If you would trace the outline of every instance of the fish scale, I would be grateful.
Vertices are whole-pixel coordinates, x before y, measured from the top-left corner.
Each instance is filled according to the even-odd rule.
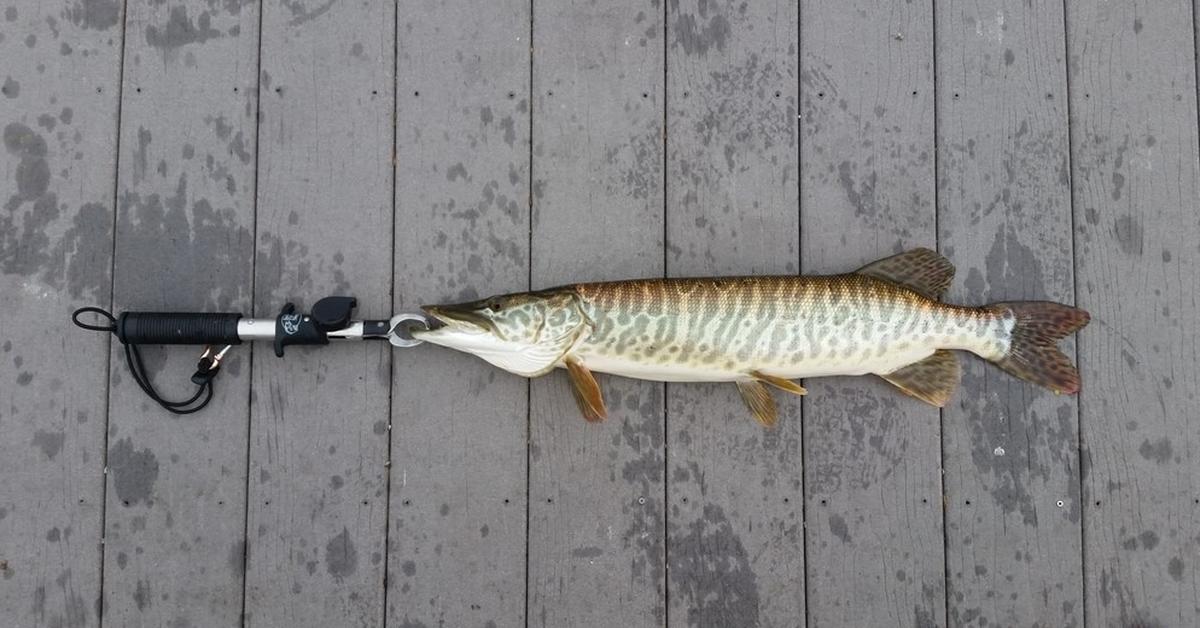
[[[992,310],[943,304],[906,289],[867,276],[848,274],[828,276],[786,276],[645,280],[577,284],[571,287],[580,299],[582,312],[594,323],[594,330],[571,351],[589,368],[622,375],[667,381],[734,381],[754,370],[788,378],[824,375],[882,373],[924,357],[941,348],[963,349],[988,357],[999,356],[1006,348],[1005,316]]]
[[[874,262],[852,273],[821,276],[784,276],[631,280],[577,284],[533,292],[503,295],[469,303],[425,307],[437,325],[413,334],[419,339],[472,353],[510,372],[532,377],[566,367],[580,410],[589,421],[603,419],[607,412],[593,371],[656,381],[734,381],[757,421],[769,426],[776,421],[776,407],[764,383],[795,394],[807,393],[794,379],[819,376],[877,374],[903,391],[935,406],[946,404],[961,375],[952,349],[972,352],[1016,376],[1060,393],[1079,391],[1078,371],[1056,347],[1057,340],[1085,326],[1089,319],[1087,312],[1065,305],[1039,301],[997,303],[975,307],[940,302],[954,272],[952,264],[933,250],[916,249]]]

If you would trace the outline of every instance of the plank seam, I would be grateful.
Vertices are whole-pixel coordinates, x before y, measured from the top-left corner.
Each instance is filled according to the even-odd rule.
[[[938,26],[936,2],[930,1],[931,19],[931,42],[932,56],[931,63],[933,118],[933,207],[935,250],[942,252],[939,220],[941,208],[940,202],[939,167],[939,131],[940,125],[938,89]],[[945,408],[938,407],[939,454],[937,479],[939,487],[943,560],[943,608],[945,620],[948,626],[950,621],[950,591],[952,580],[951,575],[947,512],[947,502],[944,465],[946,458]]]
[[[1062,0],[1063,24],[1063,47],[1065,70],[1065,79],[1064,83],[1066,106],[1068,148],[1066,173],[1068,178],[1068,195],[1071,238],[1072,280],[1072,303],[1078,306],[1078,280],[1077,276],[1078,260],[1076,237],[1075,206],[1075,183],[1073,175],[1073,162],[1075,143],[1072,127],[1072,99],[1070,59],[1070,29],[1068,19],[1068,1]],[[1087,500],[1085,498],[1083,474],[1084,454],[1084,437],[1082,427],[1083,408],[1082,395],[1076,395],[1076,419],[1077,449],[1078,495],[1080,511],[1079,531],[1080,535],[1080,569],[1081,615],[1083,627],[1088,626],[1088,601],[1086,519]],[[1076,368],[1082,372],[1080,349],[1080,343],[1076,342],[1074,348]]]
[[[101,460],[102,467],[100,505],[100,549],[97,614],[97,627],[102,628],[104,619],[105,581],[104,583],[106,549],[105,542],[107,520],[108,459],[111,410],[112,367],[112,351],[114,339],[110,335],[108,339],[105,365],[105,410]],[[125,53],[128,13],[127,2],[122,2],[120,50],[118,54],[118,75],[116,115],[116,131],[113,170],[113,207],[110,267],[110,290],[108,307],[111,312],[115,304],[115,269],[118,226],[120,183],[119,173],[121,148],[121,128],[122,120]]]
[[[797,218],[796,275],[803,274],[803,225],[804,221],[803,184],[804,177],[803,144],[803,119],[801,111],[803,104],[803,65],[804,61],[802,17],[804,2],[797,2],[796,42],[797,60],[796,107],[797,117],[796,123],[797,203]],[[804,410],[807,404],[806,398],[801,398],[798,408],[801,427],[799,431],[800,471],[801,556],[804,626],[812,626],[810,603],[809,563],[807,553],[808,545],[807,496],[807,475]]]
[[[248,343],[248,361],[247,376],[251,394],[247,394],[246,450],[244,472],[245,481],[244,492],[242,565],[243,582],[239,616],[240,625],[244,627],[248,623],[246,614],[248,591],[249,525],[251,444],[253,412],[253,391],[254,343]],[[261,153],[261,109],[263,41],[263,19],[266,9],[265,3],[258,5],[258,33],[256,67],[254,170],[254,195],[252,205],[252,221],[253,227],[252,252],[256,251],[258,228],[259,186],[259,161]],[[256,265],[257,255],[252,253],[251,257],[250,290],[250,310],[253,315],[256,310]]]
[[[399,101],[398,60],[399,0],[393,0],[393,52],[392,56],[393,104],[391,115],[392,129],[391,154],[391,219],[391,271],[389,303],[396,307],[396,243],[397,197],[398,179],[396,175],[398,164],[398,113]],[[389,349],[388,356],[389,384],[388,389],[387,444],[385,462],[385,487],[383,555],[381,612],[382,612],[381,626],[386,628],[389,614],[388,607],[391,505],[392,491],[392,450],[393,442],[395,358],[394,350]]]
[[[663,202],[662,235],[663,277],[668,276],[669,252],[668,207],[669,179],[668,161],[669,155],[669,119],[668,99],[669,85],[668,79],[669,53],[669,5],[664,1],[662,17],[663,46],[662,99],[662,170]],[[670,383],[663,382],[662,388],[663,444],[663,531],[663,625],[670,627],[670,597],[671,586],[670,563],[671,550],[669,497],[670,493],[669,455],[669,395]]]
[[[528,117],[527,208],[527,272],[526,283],[527,289],[532,290],[534,175],[534,114],[536,103],[534,88],[534,57],[535,53],[534,28],[534,0],[529,0],[528,8],[529,12],[528,31],[529,51],[527,92],[529,101]],[[532,379],[526,379],[526,406],[525,441],[526,445],[525,468],[526,483],[525,506],[524,589],[525,595],[523,625],[528,628],[530,609],[530,549],[532,462],[531,456],[532,430]]]

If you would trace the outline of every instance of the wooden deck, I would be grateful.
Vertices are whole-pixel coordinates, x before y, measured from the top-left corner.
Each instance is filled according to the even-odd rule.
[[[350,0],[0,0],[0,345],[0,626],[1149,626],[1200,626],[1200,346],[1200,185],[1194,5],[1184,0],[1025,2],[726,1]],[[561,373],[530,382],[433,346],[399,351],[379,343],[293,351],[278,361],[265,345],[233,351],[210,409],[187,418],[166,415],[141,395],[112,340],[68,325],[72,308],[235,310],[271,317],[287,299],[306,305],[329,293],[357,294],[362,316],[381,317],[432,302],[581,280],[655,276],[842,271],[909,246],[935,246],[958,266],[954,302],[1047,298],[1080,304],[1095,318],[1070,347],[1086,382],[1080,397],[1054,397],[970,359],[957,398],[941,414],[869,378],[808,381],[809,397],[787,400],[776,431],[758,428],[729,385],[671,385],[602,378],[613,416],[601,426],[582,422]],[[183,392],[196,353],[183,348],[147,353],[164,391]]]

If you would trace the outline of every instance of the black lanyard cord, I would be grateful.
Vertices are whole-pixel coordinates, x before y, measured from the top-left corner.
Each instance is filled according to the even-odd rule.
[[[170,412],[180,415],[192,414],[204,408],[211,400],[213,396],[213,382],[212,377],[205,378],[203,382],[198,384],[195,393],[188,399],[184,401],[169,401],[160,396],[154,388],[146,374],[144,363],[137,345],[125,344],[125,351],[128,367],[138,385],[148,396],[162,407]],[[196,406],[188,407],[199,399],[204,396]]]
[[[215,359],[210,356],[211,351],[206,351],[192,380],[197,386],[195,393],[185,401],[170,401],[162,397],[154,388],[147,374],[143,359],[136,344],[124,343],[124,349],[127,366],[135,381],[145,394],[169,412],[180,415],[192,414],[204,408],[212,399],[214,392],[213,378],[216,374],[219,357]],[[76,310],[72,316],[73,322],[82,329],[110,332],[117,336],[118,321],[110,312],[96,307],[85,307]],[[108,324],[100,325],[81,322],[79,316],[86,313],[95,314],[106,320]]]

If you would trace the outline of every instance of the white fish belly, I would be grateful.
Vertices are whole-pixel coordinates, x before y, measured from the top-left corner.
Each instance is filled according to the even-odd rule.
[[[936,351],[935,347],[926,347],[915,343],[907,349],[890,351],[881,356],[860,360],[852,356],[846,359],[830,358],[805,360],[793,365],[767,366],[757,370],[769,375],[791,379],[828,376],[849,375],[886,374],[929,357]]]
[[[844,375],[885,374],[926,358],[934,353],[935,347],[918,346],[914,345],[904,350],[891,351],[882,356],[860,361],[853,356],[847,359],[812,359],[789,365],[747,364],[745,368],[733,369],[690,363],[651,363],[626,357],[594,353],[581,353],[571,356],[582,362],[589,370],[637,379],[670,382],[719,382],[745,380],[751,371],[788,379]]]
[[[604,373],[637,379],[668,382],[715,382],[734,381],[747,378],[744,373],[735,371],[718,369],[713,367],[678,363],[660,364],[652,364],[619,356],[595,354],[581,354],[572,356],[579,360],[591,371]]]

